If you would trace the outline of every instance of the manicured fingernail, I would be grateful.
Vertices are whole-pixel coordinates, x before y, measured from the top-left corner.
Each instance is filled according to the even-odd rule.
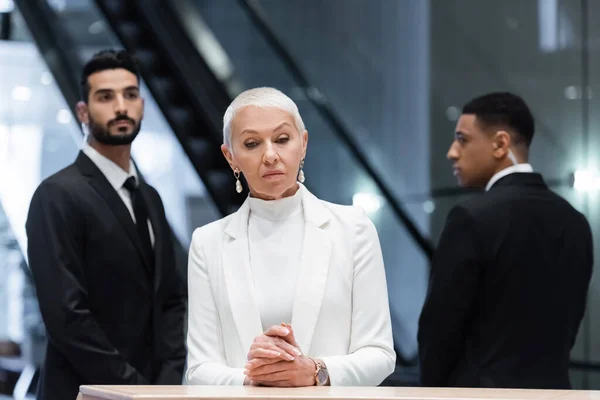
[[[252,366],[253,365],[249,363],[245,365],[246,370],[250,369]]]
[[[303,354],[302,353],[299,349],[295,348],[297,349],[294,349],[294,352],[297,353],[295,354],[299,356]]]
[[[283,330],[284,335],[287,335],[291,332],[286,328],[284,329]]]
[[[286,354],[286,358],[291,361],[295,360],[294,359],[294,357],[288,354]]]

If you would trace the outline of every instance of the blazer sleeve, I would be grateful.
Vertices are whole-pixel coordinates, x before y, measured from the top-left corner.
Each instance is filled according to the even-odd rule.
[[[396,358],[393,343],[387,286],[382,254],[377,232],[373,224],[363,211],[359,209],[359,214],[355,228],[355,234],[353,254],[352,321],[352,328],[350,340],[349,354],[342,356],[319,357],[326,364],[330,377],[330,385],[335,386],[377,386],[394,371]]]
[[[149,384],[142,375],[124,359],[117,349],[113,347],[92,314],[88,302],[88,286],[83,258],[84,224],[82,213],[78,211],[79,207],[69,192],[57,183],[47,181],[42,183],[33,196],[26,225],[28,240],[28,257],[43,319],[51,342],[85,381],[96,384],[117,384],[122,385]]]
[[[243,385],[245,377],[243,368],[235,368],[227,366],[221,326],[217,307],[214,298],[210,283],[206,259],[202,250],[203,242],[201,227],[193,233],[189,255],[188,272],[188,291],[189,301],[187,345],[188,349],[188,364],[186,374],[186,383],[193,385]]]
[[[186,295],[182,277],[177,267],[173,247],[173,237],[165,215],[164,207],[158,193],[152,189],[156,201],[159,207],[165,240],[166,242],[165,249],[169,249],[168,256],[164,267],[171,269],[165,276],[164,286],[166,290],[165,302],[162,306],[162,335],[161,339],[163,344],[165,357],[162,361],[161,369],[153,383],[159,385],[180,385],[183,381],[183,372],[185,364],[186,354],[184,327],[186,307]]]
[[[472,309],[478,286],[480,270],[476,244],[476,236],[473,217],[464,207],[458,206],[450,211],[438,245],[432,266],[428,291],[419,321],[418,337],[421,377],[421,385],[426,386],[447,386],[461,354],[463,346],[465,327]]]

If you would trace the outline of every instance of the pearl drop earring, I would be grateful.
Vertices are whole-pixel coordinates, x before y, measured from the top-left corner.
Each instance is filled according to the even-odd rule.
[[[237,167],[234,171],[234,176],[236,180],[235,188],[237,193],[241,193],[243,190],[243,188],[239,178],[240,178],[240,172],[238,168]]]
[[[304,183],[305,181],[305,175],[303,169],[304,163],[304,159],[302,159],[300,164],[300,168],[298,176],[298,180],[300,183]]]

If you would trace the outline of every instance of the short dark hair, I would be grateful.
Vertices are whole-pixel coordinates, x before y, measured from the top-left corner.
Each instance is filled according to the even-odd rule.
[[[135,57],[124,50],[119,50],[107,49],[96,53],[92,57],[84,66],[83,69],[80,84],[81,95],[83,100],[87,103],[89,97],[90,87],[88,79],[92,74],[106,70],[113,69],[124,69],[136,75],[139,84],[140,79],[140,75]]]
[[[507,92],[495,92],[480,96],[468,102],[463,108],[462,114],[474,114],[478,122],[485,128],[499,127],[512,131],[517,135],[516,142],[523,141],[528,148],[531,143],[534,135],[535,125],[533,116],[529,108],[522,98],[514,94]]]

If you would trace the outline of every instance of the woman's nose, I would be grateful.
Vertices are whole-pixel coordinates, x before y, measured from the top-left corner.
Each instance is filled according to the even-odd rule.
[[[278,154],[277,153],[273,147],[272,144],[268,144],[265,151],[263,155],[263,162],[268,163],[270,164],[275,162],[278,158]]]

